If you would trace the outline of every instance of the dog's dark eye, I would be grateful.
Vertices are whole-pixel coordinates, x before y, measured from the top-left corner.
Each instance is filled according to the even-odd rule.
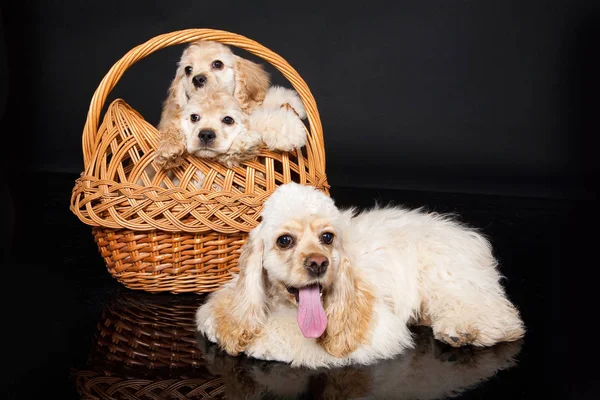
[[[216,60],[212,62],[212,68],[215,69],[219,70],[223,68],[223,62],[219,60]]]
[[[328,245],[332,243],[334,238],[334,234],[329,232],[326,232],[321,235],[321,242]]]
[[[186,66],[184,70],[186,75],[188,76],[191,75],[192,71],[193,70],[191,66]]]
[[[293,238],[289,235],[281,235],[277,240],[277,246],[282,249],[285,249],[291,247],[293,243]]]
[[[223,118],[222,122],[228,125],[230,125],[234,123],[234,122],[233,118],[232,118],[228,116],[227,116]]]
[[[200,120],[200,116],[197,114],[191,114],[190,117],[191,122],[195,122],[194,123],[199,121]]]

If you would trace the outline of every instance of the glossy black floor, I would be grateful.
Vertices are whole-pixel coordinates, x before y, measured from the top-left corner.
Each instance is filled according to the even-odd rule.
[[[40,186],[33,191],[12,191],[16,212],[11,262],[3,268],[4,298],[3,321],[5,360],[3,378],[3,398],[91,398],[110,399],[221,398],[274,399],[278,398],[327,399],[430,399],[454,396],[463,399],[565,398],[593,398],[589,376],[578,355],[593,350],[585,334],[573,334],[586,328],[586,321],[564,320],[567,306],[563,302],[572,288],[565,278],[580,267],[579,263],[565,264],[564,239],[577,234],[569,223],[582,213],[581,205],[573,201],[494,196],[333,188],[332,195],[339,205],[371,206],[374,200],[457,213],[464,222],[480,228],[491,240],[500,263],[508,295],[520,309],[528,330],[524,341],[482,349],[465,348],[456,350],[435,341],[428,329],[415,329],[419,342],[416,348],[395,359],[372,365],[313,371],[291,368],[285,365],[223,355],[196,335],[193,324],[193,312],[205,297],[197,295],[152,295],[125,289],[108,274],[94,244],[89,227],[82,224],[68,209],[70,193],[76,175],[35,175]]]

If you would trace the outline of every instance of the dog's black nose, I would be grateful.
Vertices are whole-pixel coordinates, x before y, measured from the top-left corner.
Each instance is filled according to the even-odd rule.
[[[192,83],[193,83],[195,87],[199,88],[203,87],[207,80],[207,78],[204,74],[200,74],[195,76],[192,78]]]
[[[305,260],[304,264],[308,271],[311,276],[316,277],[322,276],[326,271],[329,264],[328,258],[322,255],[313,254],[308,256]]]
[[[203,144],[208,144],[212,142],[213,142],[216,137],[216,133],[212,130],[208,129],[204,129],[200,131],[198,136],[200,140]]]

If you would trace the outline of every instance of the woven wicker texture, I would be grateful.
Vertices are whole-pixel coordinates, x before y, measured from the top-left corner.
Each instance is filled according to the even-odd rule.
[[[214,376],[209,372],[198,348],[194,320],[195,312],[202,301],[199,297],[176,296],[178,299],[128,293],[121,293],[104,308],[101,322],[97,326],[96,342],[91,351],[85,368],[75,371],[73,376],[77,390],[83,399],[221,399],[224,395],[224,384],[222,379]]]
[[[236,267],[240,248],[250,230],[258,224],[263,202],[280,185],[291,181],[316,187],[327,193],[329,188],[325,172],[325,157],[322,127],[315,101],[306,83],[283,58],[253,40],[229,32],[206,29],[189,29],[158,36],[132,49],[110,69],[93,95],[83,133],[82,143],[84,170],[75,183],[71,199],[71,211],[83,222],[93,227],[93,234],[110,273],[128,288],[153,292],[210,292],[229,280]],[[199,40],[212,40],[243,49],[269,62],[288,79],[301,98],[307,113],[307,146],[292,153],[261,152],[258,157],[238,167],[230,169],[217,163],[187,156],[183,165],[168,173],[155,167],[153,161],[158,142],[158,131],[122,99],[116,99],[107,108],[101,124],[100,116],[108,96],[126,70],[139,60],[164,47],[192,42]],[[196,184],[198,171],[207,176],[200,189]]]
[[[173,399],[225,399],[222,379],[218,378],[208,381],[196,378],[186,379],[177,379],[153,380],[129,378],[131,379],[103,375],[87,371],[78,373],[76,379],[77,388],[81,399],[91,400],[144,399],[154,400]]]

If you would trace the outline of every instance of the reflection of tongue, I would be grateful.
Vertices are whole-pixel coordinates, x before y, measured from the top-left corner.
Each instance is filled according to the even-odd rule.
[[[306,338],[317,338],[322,335],[326,328],[327,322],[327,318],[321,302],[318,283],[304,288],[299,288],[299,305],[297,321],[302,332]]]

